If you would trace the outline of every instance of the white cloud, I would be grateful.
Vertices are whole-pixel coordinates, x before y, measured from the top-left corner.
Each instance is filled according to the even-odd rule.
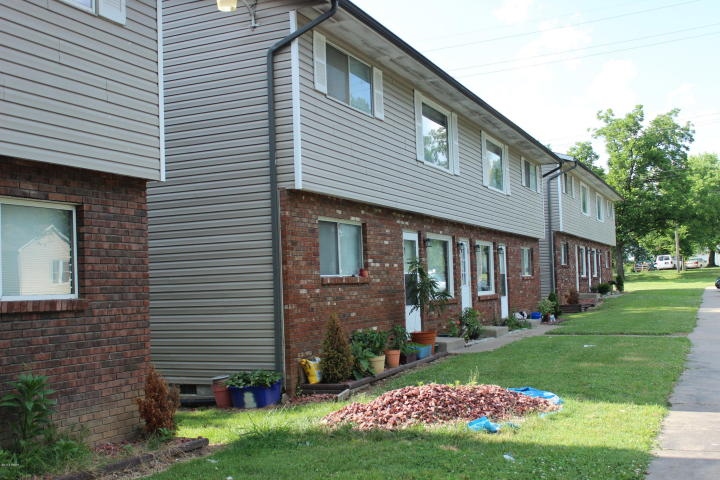
[[[588,85],[585,95],[585,103],[592,106],[594,105],[596,110],[605,110],[611,107],[618,116],[624,115],[632,110],[639,102],[638,95],[631,84],[638,75],[638,71],[633,61],[625,60],[611,60],[604,63],[597,74]]]
[[[528,18],[530,14],[530,9],[535,0],[504,0],[501,5],[492,12],[495,18],[508,25],[519,24],[525,22]]]

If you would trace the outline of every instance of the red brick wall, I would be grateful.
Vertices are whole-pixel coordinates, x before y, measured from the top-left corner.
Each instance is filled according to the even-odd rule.
[[[135,399],[143,394],[145,365],[149,362],[148,271],[145,180],[0,157],[0,196],[77,204],[78,275],[79,300],[0,302],[0,396],[9,390],[8,382],[22,372],[48,375],[50,387],[56,390],[57,412],[54,419],[61,428],[72,430],[88,429],[90,442],[127,438],[140,424]]]
[[[612,267],[612,255],[610,246],[565,234],[560,232],[556,232],[554,238],[555,245],[556,285],[559,300],[561,304],[567,303],[567,296],[571,290],[576,290],[577,262],[578,247],[585,247],[588,265],[588,277],[580,277],[578,292],[585,293],[590,292],[592,287],[602,282],[606,283],[614,279]],[[588,254],[593,249],[600,251],[599,274],[594,278]],[[564,243],[569,244],[569,253],[567,265],[561,265],[561,248]]]
[[[287,388],[293,392],[299,375],[297,357],[304,354],[319,355],[325,327],[329,315],[338,314],[348,333],[359,328],[375,326],[388,330],[392,324],[405,324],[402,237],[402,231],[416,231],[421,233],[420,257],[425,257],[422,241],[427,233],[453,236],[453,245],[460,238],[469,238],[471,251],[472,291],[477,292],[475,256],[473,246],[476,240],[505,243],[508,253],[509,305],[511,313],[520,310],[535,310],[539,299],[539,249],[537,239],[515,236],[434,218],[297,191],[284,191],[281,195],[282,220],[286,371],[289,376]],[[361,222],[363,226],[364,259],[369,278],[321,278],[319,262],[318,217]],[[457,248],[453,247],[453,261],[456,295],[440,318],[423,319],[423,328],[442,331],[450,318],[457,318],[461,309],[459,302],[459,265]],[[499,296],[473,297],[473,306],[483,314],[485,324],[500,316]],[[520,274],[520,247],[532,247],[534,251],[534,277],[522,278]]]

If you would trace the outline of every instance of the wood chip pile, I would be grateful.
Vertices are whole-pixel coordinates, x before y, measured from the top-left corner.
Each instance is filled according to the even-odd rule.
[[[453,386],[437,384],[420,386],[412,386],[386,392],[368,404],[353,403],[324,417],[324,422],[329,425],[350,424],[357,430],[369,430],[373,429],[394,430],[402,429],[418,423],[429,424],[437,424],[462,420],[469,421],[485,416],[495,422],[535,412],[547,412],[557,410],[561,407],[544,399],[536,398],[510,391],[496,385]]]

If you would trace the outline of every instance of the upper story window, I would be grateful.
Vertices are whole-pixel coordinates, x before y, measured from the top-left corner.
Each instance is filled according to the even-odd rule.
[[[452,243],[450,237],[429,234],[427,246],[427,272],[431,277],[437,281],[439,291],[446,291],[450,296],[454,296],[452,251],[451,249]]]
[[[363,263],[362,250],[362,225],[355,223],[327,220],[319,220],[320,274],[324,276],[351,276],[358,275]]]
[[[380,119],[384,118],[382,71],[367,64],[336,47],[327,43],[325,36],[314,31],[313,38],[314,72],[315,88],[328,96],[362,112]]]
[[[492,242],[477,241],[475,246],[478,284],[478,295],[486,295],[495,293],[494,276],[494,261],[492,247]]]
[[[596,194],[596,219],[599,221],[604,221],[604,201],[603,197],[598,194]]]
[[[440,105],[424,97],[420,92],[415,91],[415,107],[417,159],[425,163],[455,174],[459,174],[457,116]]]
[[[539,167],[533,163],[521,158],[521,170],[522,174],[521,181],[522,185],[528,188],[533,191],[538,192],[539,190],[539,184],[538,179],[540,178],[539,171]]]
[[[483,181],[486,186],[504,193],[509,193],[509,182],[507,181],[508,161],[508,153],[507,146],[499,142],[484,133],[481,135],[482,145],[483,169]]]
[[[77,298],[76,223],[74,206],[70,205],[0,198],[0,299],[8,301],[17,300],[68,299]]]
[[[586,184],[580,183],[580,194],[581,210],[584,215],[589,215],[589,190]]]
[[[533,276],[533,249],[529,247],[521,247],[521,276]]]
[[[607,218],[612,218],[613,216],[614,205],[613,204],[610,200],[607,200],[606,205],[606,212]]]
[[[126,0],[63,0],[64,2],[79,8],[106,18],[109,20],[125,25],[126,21]]]
[[[574,199],[575,195],[574,177],[568,173],[564,173],[563,176],[564,181],[563,184],[563,193],[570,195]]]

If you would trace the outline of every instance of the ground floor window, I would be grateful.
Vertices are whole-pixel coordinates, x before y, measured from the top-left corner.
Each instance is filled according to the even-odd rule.
[[[0,198],[0,299],[5,300],[18,300],[64,298],[77,298],[76,228],[75,207],[70,205]]]
[[[430,276],[436,280],[440,291],[446,291],[450,296],[454,296],[452,278],[453,269],[451,251],[451,239],[444,237],[428,237],[426,241],[427,249],[427,271]]]
[[[533,276],[533,249],[528,247],[521,247],[521,276]]]
[[[320,274],[326,276],[349,276],[358,275],[363,262],[362,251],[362,228],[360,224],[326,220],[319,220]]]
[[[561,265],[568,265],[569,260],[569,245],[566,241],[561,244]]]
[[[479,241],[475,245],[478,285],[478,295],[491,294],[495,292],[494,277],[494,262],[492,248],[492,243]]]

